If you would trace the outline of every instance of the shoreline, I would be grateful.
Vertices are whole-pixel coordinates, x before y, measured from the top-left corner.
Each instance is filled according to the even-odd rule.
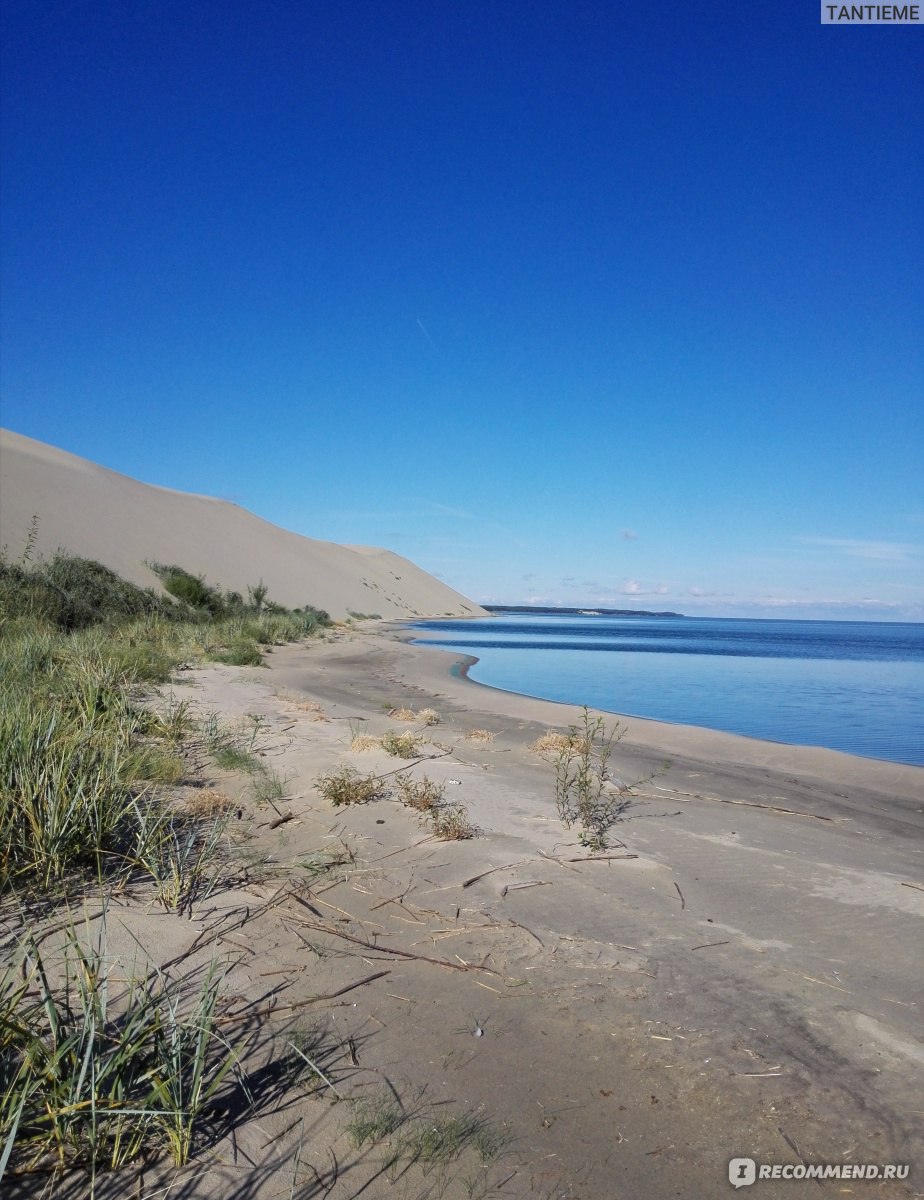
[[[869,758],[819,746],[808,746],[774,741],[700,726],[662,721],[591,707],[590,712],[611,718],[627,729],[622,746],[651,757],[696,755],[697,759],[709,757],[747,767],[797,771],[829,782],[847,777],[863,786],[879,790],[895,789],[897,802],[917,805],[924,788],[924,767],[887,760]],[[473,679],[468,672],[479,658],[416,638],[409,624],[382,622],[381,633],[401,641],[409,650],[454,661],[445,663],[441,672],[462,686],[450,688],[453,696],[465,704],[469,688],[485,693],[484,704],[504,715],[521,708],[537,719],[565,728],[579,719],[583,706],[505,689]],[[435,672],[424,666],[421,675],[427,686],[441,690],[440,669]],[[473,706],[480,703],[472,697]]]
[[[621,723],[633,722],[663,730],[689,730],[735,738],[765,746],[776,746],[785,750],[819,752],[839,755],[859,763],[881,764],[887,767],[905,768],[914,771],[924,772],[924,764],[915,764],[893,759],[868,756],[817,744],[778,741],[757,735],[730,731],[709,726],[626,713],[615,709],[604,709],[589,704],[591,711],[607,714]],[[470,684],[496,692],[553,705],[559,705],[581,712],[582,705],[567,701],[538,696],[474,679],[468,673],[480,660],[479,656],[448,648],[444,645],[430,644],[425,637],[411,638],[412,624],[403,622],[383,622],[382,627],[408,634],[408,643],[435,650],[441,650],[460,659],[459,675]]]

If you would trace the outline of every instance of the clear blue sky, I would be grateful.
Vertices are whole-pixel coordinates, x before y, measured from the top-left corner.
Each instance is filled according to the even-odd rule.
[[[390,546],[478,600],[667,608],[693,613],[924,619],[924,370],[922,98],[923,29],[821,27],[817,0],[634,3],[528,0],[221,0],[6,0],[3,10],[3,424],[149,482],[229,498],[279,524],[321,539]]]

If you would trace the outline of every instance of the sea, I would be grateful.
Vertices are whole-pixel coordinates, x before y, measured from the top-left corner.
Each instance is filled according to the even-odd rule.
[[[448,648],[477,659],[468,676],[483,684],[518,693],[629,715],[726,731],[780,743],[826,747],[869,758],[924,766],[924,623],[730,619],[669,616],[621,616],[563,613],[503,613],[488,618],[415,622],[419,642]]]

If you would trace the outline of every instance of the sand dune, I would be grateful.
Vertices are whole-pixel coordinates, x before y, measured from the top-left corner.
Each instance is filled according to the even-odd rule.
[[[483,615],[483,609],[407,560],[384,549],[345,546],[311,539],[278,527],[233,504],[216,499],[145,484],[61,450],[10,431],[0,429],[0,542],[15,559],[26,543],[33,515],[38,515],[37,553],[48,557],[59,548],[102,562],[124,577],[142,585],[159,586],[146,561],[175,563],[222,587],[242,592],[262,578],[272,599],[291,607],[312,604],[344,619],[350,610],[387,617]]]

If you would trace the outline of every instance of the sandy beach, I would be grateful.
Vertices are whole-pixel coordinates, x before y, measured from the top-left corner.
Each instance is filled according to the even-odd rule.
[[[187,970],[215,959],[228,964],[229,1022],[252,1028],[256,1040],[248,1058],[257,1107],[190,1169],[178,1174],[152,1164],[139,1174],[137,1195],[256,1198],[290,1196],[700,1198],[730,1194],[728,1160],[742,1155],[767,1164],[910,1164],[907,1181],[759,1181],[753,1195],[788,1197],[817,1194],[910,1197],[924,1192],[922,1121],[921,922],[924,912],[924,771],[829,752],[774,745],[702,730],[631,720],[613,764],[627,782],[670,764],[639,790],[605,854],[590,855],[555,814],[553,767],[528,747],[546,730],[567,728],[580,710],[485,688],[464,678],[458,656],[409,644],[413,631],[386,623],[272,651],[265,670],[216,666],[182,673],[169,694],[229,720],[259,717],[259,751],[286,786],[273,806],[255,804],[244,781],[208,769],[204,783],[239,797],[238,832],[255,867],[251,878],[196,904],[187,920],[126,895],[112,899],[107,926],[114,937]],[[351,751],[356,732],[378,735],[390,728],[414,728],[428,739],[409,771],[444,783],[448,799],[464,805],[479,836],[455,843],[436,840],[415,813],[392,800],[334,810],[313,787],[318,775],[346,763],[387,778],[403,765],[380,750]],[[385,1096],[416,1121],[467,1113],[478,1128],[458,1155],[389,1162],[388,1138],[356,1146],[355,1103],[376,1106]],[[315,1087],[277,1087],[267,1057],[295,1032],[308,1039],[326,1082]],[[418,727],[389,717],[393,705],[439,711],[439,724]],[[337,865],[316,874],[293,868],[324,852]],[[57,1194],[83,1195],[78,1179]]]

